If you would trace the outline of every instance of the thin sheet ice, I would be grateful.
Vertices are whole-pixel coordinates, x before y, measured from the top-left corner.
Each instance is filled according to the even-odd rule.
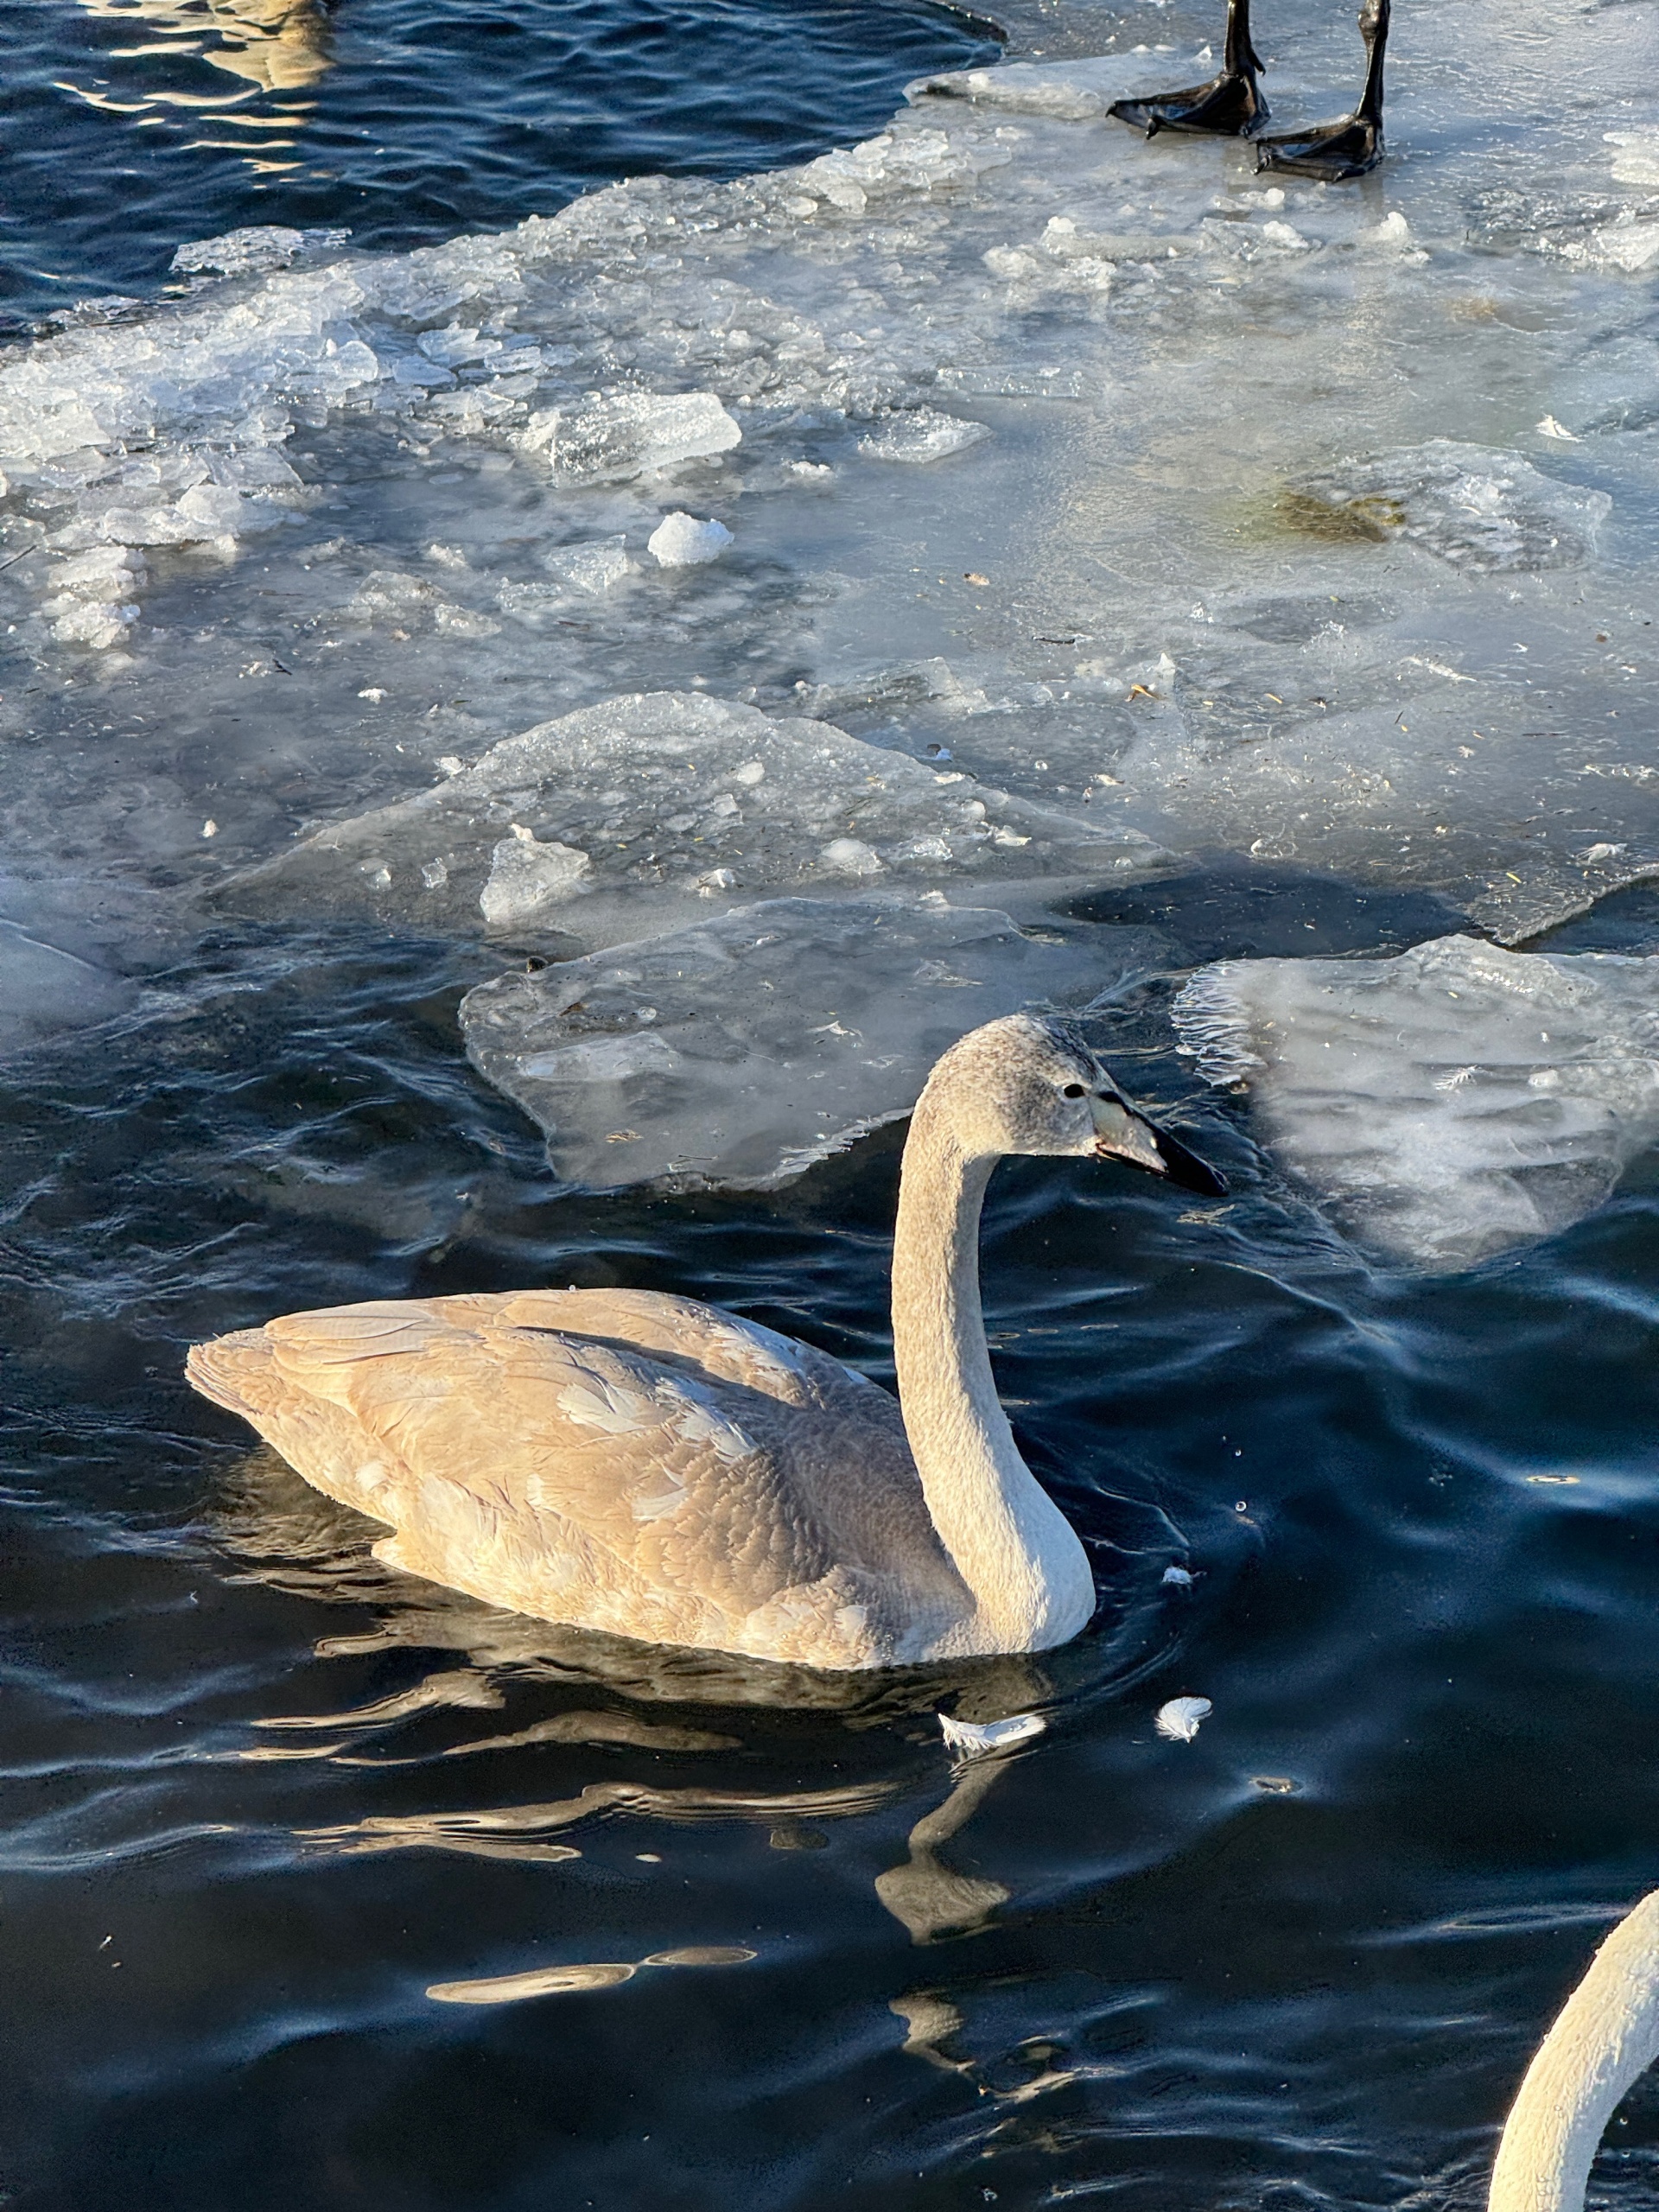
[[[547,933],[598,946],[703,907],[809,887],[826,894],[877,885],[918,891],[967,878],[1012,882],[1047,878],[1131,880],[1165,857],[1142,836],[1015,800],[952,768],[935,768],[805,718],[783,721],[692,692],[620,698],[538,726],[499,745],[416,797],[327,828],[272,863],[223,886],[224,896],[245,912],[363,916],[427,934]]]
[[[1659,1137],[1659,959],[1591,955],[1524,956],[1458,934],[1386,960],[1268,960],[1223,963],[1199,972],[1176,1002],[1176,1025],[1211,1082],[1246,1087],[1272,1152],[1362,1242],[1395,1258],[1452,1269],[1567,1227],[1604,1202],[1626,1166]]]
[[[595,1189],[652,1180],[757,1188],[780,1184],[874,1128],[909,1113],[935,1058],[971,1027],[1022,1007],[1078,1007],[1157,961],[1162,945],[1151,931],[1022,930],[1003,912],[953,906],[936,893],[917,903],[789,899],[766,901],[704,924],[534,972],[513,972],[469,994],[461,1014],[469,1054],[484,1076],[525,1109],[548,1135],[550,1160],[561,1179]]]

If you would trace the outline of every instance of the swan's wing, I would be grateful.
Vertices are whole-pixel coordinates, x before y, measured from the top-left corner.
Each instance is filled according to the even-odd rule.
[[[914,1585],[935,1588],[944,1604],[964,1605],[967,1599],[938,1541],[915,1469],[899,1402],[892,1395],[821,1351],[750,1321],[690,1300],[634,1289],[512,1293],[486,1300],[498,1318],[516,1326],[574,1332],[588,1340],[646,1351],[665,1364],[733,1389],[723,1399],[742,1423],[776,1435],[787,1458],[792,1496],[830,1535],[834,1558],[845,1567],[880,1574],[898,1570]],[[774,1429],[767,1418],[769,1408],[794,1413]]]
[[[785,1428],[800,1413],[629,1349],[478,1314],[465,1326],[437,1301],[365,1306],[285,1317],[264,1331],[285,1390],[328,1401],[346,1411],[377,1449],[378,1483],[367,1509],[397,1531],[384,1554],[414,1570],[520,1609],[617,1626],[624,1633],[704,1641],[712,1613],[740,1622],[785,1592],[819,1581],[836,1562],[823,1528],[790,1482]],[[616,1597],[615,1621],[580,1596]]]
[[[694,1362],[712,1376],[789,1404],[881,1427],[903,1439],[903,1418],[895,1398],[830,1355],[757,1323],[689,1299],[638,1289],[516,1292],[491,1300],[502,1319],[521,1327],[548,1328],[629,1345]]]

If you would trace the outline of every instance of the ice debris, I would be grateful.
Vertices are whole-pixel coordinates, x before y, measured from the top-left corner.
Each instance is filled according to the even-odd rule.
[[[617,784],[583,773],[593,819],[504,804],[468,848],[375,852],[343,911],[483,931],[482,890],[514,822],[592,861],[575,895],[543,907],[550,935],[661,932],[747,897],[942,885],[1020,913],[1012,879],[1053,873],[1040,833],[986,792],[1178,843],[1428,891],[1515,943],[1648,870],[1659,856],[1659,778],[1643,746],[1659,701],[1641,457],[1659,411],[1659,362],[1643,283],[1659,248],[1651,124],[1631,119],[1620,10],[1550,16],[1551,62],[1615,127],[1535,99],[1526,40],[1492,48],[1478,117],[1457,105],[1463,29],[1444,11],[1417,23],[1417,118],[1437,156],[1389,169],[1386,198],[1257,189],[1214,148],[1146,147],[1100,121],[1111,99],[1180,79],[1179,54],[1025,64],[938,81],[885,131],[812,163],[731,180],[637,178],[503,233],[385,255],[309,242],[283,266],[254,267],[223,240],[208,263],[241,273],[150,306],[102,302],[0,356],[0,631],[42,679],[7,684],[8,818],[34,851],[96,841],[168,870],[272,854],[291,833],[401,793],[422,758],[470,759],[528,721],[688,680],[780,715],[825,705],[846,671],[925,669],[949,644],[953,681],[849,696],[849,728],[913,757],[943,743],[996,827],[972,861],[947,820],[914,831],[953,847],[937,876],[849,806],[810,829],[800,797],[760,832],[738,786],[720,785],[744,820],[671,833],[671,793],[635,810],[626,915],[598,798]],[[726,521],[744,557],[671,573],[645,547],[671,507]],[[995,435],[929,467],[906,468],[858,450],[897,436],[984,415]],[[1203,435],[1220,375],[1254,430],[1223,451]],[[80,664],[99,649],[123,657],[118,728]],[[290,680],[232,690],[255,638]],[[234,830],[202,847],[198,825],[235,785]],[[1636,489],[1614,543],[1599,490]],[[368,685],[388,690],[383,712],[344,704]],[[1525,111],[1528,159],[1514,162],[1512,116]],[[586,573],[554,557],[608,544]],[[1322,88],[1274,75],[1292,105]]]
[[[469,1056],[486,1078],[522,1106],[547,1135],[550,1161],[563,1180],[595,1189],[657,1180],[744,1188],[772,1187],[912,1108],[932,1063],[951,1042],[983,1021],[1031,1004],[1077,1007],[1157,962],[1159,940],[1138,930],[1022,932],[1004,912],[951,906],[938,898],[924,902],[794,899],[764,901],[699,925],[481,985],[462,1002],[461,1022]]]
[[[545,927],[595,947],[693,918],[709,895],[751,899],[785,890],[831,889],[874,875],[918,892],[932,884],[1083,875],[1125,879],[1160,861],[1161,849],[1137,833],[1077,821],[806,720],[774,720],[753,709],[692,693],[659,693],[613,700],[534,727],[416,797],[327,828],[270,862],[226,883],[220,894],[246,912],[323,915],[360,913],[433,934]]]
[[[542,555],[540,564],[556,585],[592,598],[607,594],[629,575],[635,572],[636,565],[627,554],[625,537],[618,535],[607,538],[558,548]]]
[[[713,393],[697,391],[672,395],[628,392],[597,397],[573,408],[558,408],[534,414],[517,441],[522,449],[543,454],[563,476],[577,481],[630,477],[669,467],[679,462],[726,452],[741,442],[741,429]]]
[[[1544,475],[1519,456],[1436,438],[1418,448],[1355,462],[1294,482],[1284,503],[1288,514],[1301,528],[1332,537],[1403,538],[1459,567],[1488,573],[1554,569],[1579,564],[1592,551],[1597,530],[1612,507],[1607,493],[1574,487]]]
[[[859,440],[857,450],[868,458],[909,464],[924,464],[966,449],[991,435],[984,424],[950,416],[933,409],[918,408],[885,416],[877,429]]]
[[[322,228],[302,230],[276,226],[249,226],[209,239],[188,242],[179,246],[172,257],[172,270],[183,275],[211,274],[226,277],[257,274],[287,266],[305,251],[327,251],[343,246],[351,236],[347,230]]]
[[[1649,124],[1634,129],[1603,133],[1604,142],[1616,149],[1610,168],[1614,181],[1638,184],[1659,192],[1659,125]]]
[[[493,927],[507,926],[530,918],[577,895],[593,867],[588,854],[554,840],[538,841],[531,831],[515,825],[512,836],[496,843],[492,851],[490,872],[479,897],[479,906],[486,922]],[[432,874],[423,878],[428,890],[436,890],[448,881],[448,864],[441,860],[429,864]]]
[[[1338,1222],[1363,1243],[1394,1258],[1451,1270],[1567,1227],[1605,1201],[1627,1165],[1659,1138],[1659,958],[1516,953],[1459,934],[1384,960],[1268,960],[1224,963],[1200,972],[1175,1001],[1177,1030],[1211,1082],[1247,1084],[1273,1154],[1332,1207]]]
[[[164,963],[176,941],[176,926],[162,898],[129,885],[61,875],[45,879],[18,874],[0,874],[0,1056],[9,1057],[61,1033],[93,1026],[124,1012],[135,1002],[143,974]]]
[[[1156,1712],[1154,1725],[1160,1735],[1171,1741],[1189,1742],[1194,1739],[1202,1723],[1213,1711],[1212,1700],[1201,1696],[1184,1695],[1168,1700]]]
[[[651,534],[646,545],[660,566],[667,568],[701,566],[716,560],[733,540],[733,533],[716,519],[701,520],[679,510],[669,513]]]

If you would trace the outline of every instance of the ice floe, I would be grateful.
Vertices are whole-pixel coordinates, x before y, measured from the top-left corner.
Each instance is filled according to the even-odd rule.
[[[1272,1151],[1363,1242],[1397,1259],[1453,1269],[1568,1226],[1605,1200],[1625,1166],[1659,1138],[1659,959],[1599,955],[1525,955],[1456,934],[1385,960],[1266,960],[1224,963],[1200,971],[1175,1003],[1176,1025],[1211,1082],[1246,1085]]]
[[[779,720],[694,692],[620,698],[534,727],[414,798],[328,827],[277,860],[226,885],[223,894],[245,911],[324,916],[361,914],[427,933],[505,931],[601,946],[689,915],[786,889],[833,892],[879,881],[918,891],[947,883],[1130,876],[1160,861],[1160,850],[1134,832],[1095,828],[808,720]]]
[[[773,1186],[912,1108],[935,1058],[972,1027],[1027,1005],[1080,1006],[1159,961],[1160,939],[1136,930],[1020,930],[1004,912],[952,906],[937,893],[916,903],[770,899],[697,925],[531,972],[515,971],[471,992],[461,1017],[469,1056],[488,1080],[523,1106],[548,1135],[550,1160],[561,1179],[593,1189],[660,1179],[739,1187]]]
[[[127,1010],[136,1001],[143,974],[162,965],[180,933],[163,901],[133,887],[80,878],[0,875],[0,1056],[67,1032],[94,1026]]]

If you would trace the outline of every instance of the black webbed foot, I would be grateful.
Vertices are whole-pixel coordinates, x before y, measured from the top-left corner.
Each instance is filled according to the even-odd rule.
[[[1268,108],[1256,80],[1263,67],[1252,47],[1249,22],[1249,0],[1229,0],[1223,69],[1212,80],[1187,89],[1114,102],[1109,113],[1143,130],[1148,138],[1163,130],[1251,137],[1268,119]]]
[[[1377,165],[1385,152],[1382,131],[1383,67],[1389,21],[1389,0],[1366,0],[1358,22],[1369,54],[1367,80],[1359,104],[1350,117],[1303,132],[1278,135],[1258,141],[1257,169],[1283,171],[1333,182],[1362,176]]]

